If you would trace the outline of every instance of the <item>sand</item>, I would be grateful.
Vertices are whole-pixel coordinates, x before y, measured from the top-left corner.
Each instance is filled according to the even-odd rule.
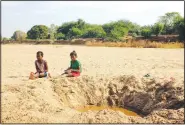
[[[5,123],[184,123],[184,49],[151,49],[129,48],[117,48],[97,47],[75,46],[49,45],[2,45],[2,63],[1,68],[2,79],[1,83],[2,89],[2,122]],[[29,74],[30,72],[35,71],[34,63],[37,51],[44,51],[44,57],[47,61],[49,66],[49,71],[52,75],[52,79],[46,79],[28,80]],[[141,117],[128,116],[122,112],[105,109],[98,111],[79,112],[74,108],[78,106],[84,106],[87,105],[106,105],[119,106],[142,113]],[[82,64],[82,68],[83,72],[81,77],[76,78],[68,78],[59,75],[69,66],[70,59],[68,54],[75,49],[78,54],[78,59]],[[143,76],[147,74],[151,75],[148,78]]]

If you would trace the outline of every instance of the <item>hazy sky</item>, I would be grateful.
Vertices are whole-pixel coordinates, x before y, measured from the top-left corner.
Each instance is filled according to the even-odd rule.
[[[19,30],[26,32],[33,26],[36,25],[43,24],[48,26],[53,23],[57,25],[61,25],[63,23],[67,21],[74,21],[80,18],[84,19],[86,22],[96,24],[102,24],[121,19],[127,19],[133,22],[137,23],[141,25],[146,25],[155,23],[158,19],[158,17],[163,15],[167,12],[171,12],[174,11],[179,12],[184,17],[184,1],[161,1],[163,2],[157,1],[119,1],[1,1],[2,11],[1,19],[2,29],[2,37],[11,37],[14,31]]]

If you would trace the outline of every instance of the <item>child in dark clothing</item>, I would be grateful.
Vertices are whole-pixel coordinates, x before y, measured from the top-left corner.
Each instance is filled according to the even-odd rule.
[[[43,59],[43,52],[42,51],[38,51],[36,55],[37,56],[37,60],[35,61],[36,73],[31,72],[30,77],[30,79],[40,78],[45,77],[51,77],[50,74],[49,72],[48,74],[48,66],[47,61]]]

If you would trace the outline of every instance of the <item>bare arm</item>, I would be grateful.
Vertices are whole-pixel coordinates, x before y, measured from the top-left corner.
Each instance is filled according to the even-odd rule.
[[[36,60],[35,63],[36,72],[40,72],[40,71],[36,63]]]
[[[45,72],[48,72],[48,65],[46,61],[45,63],[46,68]]]
[[[67,70],[71,69],[71,67],[69,67],[65,70]]]
[[[71,69],[71,65],[70,63],[70,67],[69,67],[64,71],[70,70]]]

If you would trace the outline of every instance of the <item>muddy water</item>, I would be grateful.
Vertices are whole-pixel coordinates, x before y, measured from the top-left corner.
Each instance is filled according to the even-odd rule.
[[[81,112],[87,112],[88,110],[95,111],[99,111],[105,109],[114,110],[115,111],[119,111],[123,113],[128,116],[140,116],[136,113],[123,108],[113,107],[105,106],[101,106],[90,105],[86,106],[78,107],[75,109]]]

